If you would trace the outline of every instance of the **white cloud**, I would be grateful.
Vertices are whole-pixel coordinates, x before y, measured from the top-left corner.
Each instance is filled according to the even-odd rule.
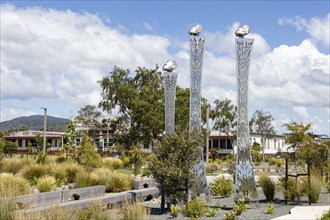
[[[297,16],[294,18],[283,17],[279,19],[278,23],[280,24],[278,25],[284,25],[288,24],[290,25],[294,25],[298,31],[305,30],[310,35],[312,40],[316,42],[321,42],[324,46],[329,47],[330,43],[329,44],[330,38],[330,13],[328,13],[325,17],[321,18],[317,17],[314,17],[308,20],[299,16]]]
[[[138,66],[155,67],[156,63],[163,62],[163,57],[168,57],[167,49],[169,45],[169,39],[160,36],[148,35],[130,35],[123,33],[118,29],[106,26],[97,15],[86,13],[78,13],[70,11],[60,11],[35,7],[19,9],[7,4],[1,4],[1,87],[2,99],[56,98],[68,103],[74,102],[83,105],[92,100],[94,104],[98,99],[100,89],[97,81],[114,65],[134,70]]]
[[[13,118],[25,116],[36,115],[36,113],[26,108],[22,108],[15,106],[8,106],[5,108],[1,108],[0,117],[0,122],[6,121],[11,119]]]

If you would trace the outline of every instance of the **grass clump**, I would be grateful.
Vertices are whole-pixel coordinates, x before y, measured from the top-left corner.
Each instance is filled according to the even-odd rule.
[[[208,212],[208,207],[207,209],[206,204],[204,200],[197,198],[188,202],[186,207],[182,210],[183,215],[187,217],[194,218],[202,217],[203,216]]]
[[[102,159],[102,163],[104,167],[112,169],[116,169],[123,168],[124,166],[124,162],[119,158],[111,157],[113,158],[104,158]]]
[[[11,173],[16,174],[24,167],[32,163],[33,163],[32,160],[25,158],[6,158],[1,161],[1,171],[5,173]]]
[[[274,200],[275,190],[275,184],[271,179],[271,178],[264,173],[262,173],[259,177],[259,183],[265,196],[267,201],[270,202]]]
[[[275,210],[275,206],[273,206],[270,202],[269,204],[268,202],[267,207],[265,211],[266,214],[273,214]]]
[[[174,218],[178,217],[179,211],[179,207],[173,204],[171,204],[170,209],[170,214],[172,218]]]
[[[76,186],[77,188],[81,188],[93,186],[98,185],[99,182],[98,179],[97,175],[93,173],[90,173],[84,170],[82,170],[76,174]]]
[[[10,197],[20,195],[29,194],[31,191],[31,186],[27,180],[19,176],[16,176],[12,174],[0,174],[0,198],[3,197]]]
[[[117,174],[113,173],[107,182],[105,186],[107,192],[120,192],[130,190],[133,188],[133,179],[129,176],[122,174]]]
[[[29,180],[32,185],[35,185],[37,181],[37,179],[49,173],[48,172],[47,168],[43,165],[39,164],[31,164],[31,165],[24,167],[20,172],[22,176],[28,180]]]
[[[234,211],[236,214],[237,215],[241,215],[243,212],[247,210],[247,203],[246,205],[245,200],[243,197],[242,199],[238,199],[237,202],[236,206],[234,207]]]
[[[146,208],[145,208],[143,204],[139,203],[130,203],[126,201],[124,206],[121,210],[120,220],[135,220],[139,219],[140,220],[145,219],[149,219],[149,210]]]
[[[236,212],[234,211],[227,211],[229,212],[225,212],[223,216],[224,216],[224,220],[235,220],[236,218]]]
[[[223,176],[215,178],[209,185],[210,185],[210,193],[215,196],[221,196],[228,197],[233,191],[233,182],[230,180],[226,180]]]
[[[76,181],[76,174],[83,169],[81,166],[76,163],[72,162],[69,162],[61,164],[62,168],[65,172],[67,180],[67,183],[72,183]]]
[[[39,192],[50,192],[55,190],[56,184],[56,180],[53,176],[45,175],[38,179],[37,184],[37,185]]]

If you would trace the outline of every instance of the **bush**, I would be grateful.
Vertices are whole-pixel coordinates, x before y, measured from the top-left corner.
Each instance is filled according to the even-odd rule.
[[[329,220],[330,218],[330,210],[326,211],[328,212],[324,212],[322,216],[320,216],[322,217],[316,220]]]
[[[241,214],[245,211],[247,210],[247,206],[245,202],[244,198],[240,199],[238,199],[237,204],[234,208],[234,213],[235,211],[236,215],[240,215]]]
[[[83,169],[81,166],[76,163],[70,162],[62,164],[63,168],[64,172],[65,170],[67,181],[68,183],[72,183],[75,182],[76,176],[77,173]]]
[[[62,165],[55,164],[51,164],[48,166],[52,169],[48,169],[51,170],[51,175],[55,177],[56,181],[56,185],[60,187],[60,186],[65,184],[67,183],[67,179],[65,170],[64,170]]]
[[[264,173],[262,173],[259,177],[259,183],[265,196],[267,201],[269,202],[273,201],[275,192],[275,184],[271,179],[271,178]]]
[[[29,194],[31,191],[31,186],[27,180],[21,177],[13,175],[14,174],[0,174],[0,197],[8,197],[26,194]]]
[[[273,214],[275,210],[275,207],[273,205],[272,206],[270,202],[269,204],[268,202],[267,207],[265,211],[266,214]]]
[[[56,162],[58,163],[62,163],[66,161],[66,158],[64,156],[60,156],[56,158]]]
[[[43,165],[39,164],[31,164],[30,166],[24,167],[21,171],[21,175],[28,180],[29,180],[32,185],[36,184],[37,179],[49,173],[48,172],[47,168]]]
[[[202,200],[198,198],[194,199],[187,203],[187,205],[182,211],[183,214],[187,217],[193,218],[197,218],[202,216],[206,214],[208,210],[208,209],[206,206],[205,201]]]
[[[225,212],[224,215],[224,220],[235,220],[236,218],[236,212],[234,211],[227,211],[229,212]]]
[[[214,172],[216,172],[221,171],[221,167],[220,166],[217,162],[215,162],[207,164],[205,168],[207,173]]]
[[[6,158],[1,161],[1,171],[7,173],[11,173],[15,174],[19,172],[22,168],[32,163],[33,162],[29,159],[11,158]]]
[[[170,214],[172,218],[174,218],[178,217],[179,211],[179,210],[178,206],[177,206],[173,204],[171,204],[170,209]]]
[[[107,192],[120,192],[130,190],[133,188],[133,180],[130,176],[122,174],[114,174],[116,173],[112,174],[105,187]]]
[[[233,182],[230,180],[225,180],[224,176],[223,176],[215,178],[209,185],[210,187],[210,193],[215,196],[221,196],[228,197],[233,191]]]
[[[118,169],[124,167],[124,164],[122,160],[118,158],[113,157],[111,158],[104,158],[102,159],[102,163],[104,167],[114,169]]]
[[[322,178],[321,176],[317,174],[312,174],[310,178],[311,178],[310,181],[311,184],[310,189],[309,188],[307,194],[310,196],[312,204],[313,203],[317,203],[318,200],[320,196],[321,192],[323,188],[323,183]],[[307,185],[308,183],[308,181],[306,177],[305,181]],[[307,186],[308,188],[308,185]]]
[[[37,185],[39,192],[49,192],[54,191],[54,190],[56,186],[56,179],[52,176],[47,175],[45,176],[44,176],[38,179]]]
[[[87,171],[82,170],[76,174],[76,186],[77,188],[81,188],[93,186],[98,185],[98,179],[97,175],[92,173],[88,173]]]

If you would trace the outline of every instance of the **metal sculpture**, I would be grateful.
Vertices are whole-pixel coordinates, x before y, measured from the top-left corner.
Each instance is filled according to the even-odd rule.
[[[239,37],[235,39],[236,49],[236,57],[237,65],[236,63],[237,79],[237,147],[236,164],[235,185],[235,189],[236,193],[235,198],[243,197],[252,200],[257,200],[258,195],[256,190],[256,186],[253,171],[253,167],[251,153],[251,147],[249,130],[248,111],[248,81],[249,69],[251,53],[253,47],[254,39],[243,38],[246,35],[250,33],[250,29],[246,24],[238,29],[234,34]]]
[[[175,103],[176,91],[177,73],[172,71],[177,67],[175,66],[177,66],[175,61],[171,60],[168,60],[163,67],[164,73],[164,77],[165,97],[165,133],[171,133],[175,131]]]
[[[204,46],[204,41],[199,35],[202,30],[202,25],[197,25],[193,27],[189,30],[190,38],[190,70],[191,74],[190,85],[190,109],[189,126],[189,130],[191,134],[191,138],[196,138],[200,134],[201,126],[201,86],[202,66]],[[197,155],[197,162],[193,170],[196,176],[196,184],[191,190],[195,193],[199,194],[208,192],[207,185],[206,174],[203,159],[203,147],[197,145],[196,149]]]

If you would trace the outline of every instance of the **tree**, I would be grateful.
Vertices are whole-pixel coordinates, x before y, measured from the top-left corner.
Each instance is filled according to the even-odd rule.
[[[251,147],[251,151],[252,161],[256,163],[257,163],[261,162],[262,158],[262,156],[260,152],[262,150],[260,144],[256,142],[254,142]]]
[[[38,153],[42,151],[43,149],[43,137],[38,133],[35,138],[37,150]]]
[[[162,197],[171,195],[176,196],[180,192],[184,191],[186,188],[187,179],[192,185],[195,177],[191,171],[197,159],[196,150],[196,146],[200,146],[200,139],[190,139],[187,131],[182,132],[174,133],[165,135],[163,139],[156,141],[156,146],[154,150],[155,156],[151,163],[148,167],[150,172],[157,182],[160,183],[162,191]]]
[[[236,132],[237,126],[237,107],[228,99],[224,99],[226,100],[216,100],[214,101],[215,107],[214,109],[210,111],[210,117],[214,122],[214,126],[213,128],[220,131],[221,132],[225,133],[229,138],[230,136],[231,143],[233,143],[233,137]]]
[[[94,144],[95,136],[95,132],[98,127],[100,124],[99,119],[101,116],[102,115],[95,105],[87,105],[83,107],[78,111],[78,115],[79,114],[76,118],[77,121],[81,123],[84,129],[86,129],[86,131],[89,135],[91,132],[92,137],[92,141]]]
[[[253,115],[253,116],[250,121],[250,124],[252,128],[252,132],[253,131],[261,135],[262,155],[262,156],[264,160],[265,140],[274,136],[275,134],[275,130],[272,124],[272,122],[274,119],[271,114],[270,112],[265,112],[262,110],[256,110]]]
[[[82,137],[82,141],[78,151],[78,158],[79,163],[87,165],[91,167],[97,167],[101,165],[101,158],[99,154],[95,151],[95,147],[92,144],[89,137],[85,134],[83,134]]]
[[[78,132],[76,131],[76,127],[75,123],[73,119],[70,119],[70,121],[65,130],[64,137],[65,135],[66,141],[65,147],[66,153],[66,159],[69,151],[70,152],[76,148],[76,139],[78,135]]]

